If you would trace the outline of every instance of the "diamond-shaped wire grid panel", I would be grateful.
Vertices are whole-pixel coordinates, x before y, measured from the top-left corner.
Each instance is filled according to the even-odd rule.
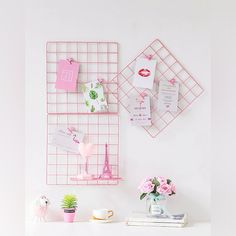
[[[121,71],[118,75],[114,77],[114,81],[119,81],[119,87],[118,85],[119,95],[120,96],[116,95],[121,105],[130,113],[129,104],[129,98],[133,96],[137,96],[145,92],[150,97],[151,101],[152,125],[147,127],[142,127],[147,131],[151,137],[155,137],[163,131],[172,122],[188,107],[202,94],[204,90],[199,84],[193,77],[167,48],[163,44],[160,40],[156,39],[143,51]],[[169,80],[174,79],[179,82],[180,86],[178,106],[178,112],[161,112],[157,111],[158,89],[158,81],[163,80]],[[150,56],[158,61],[157,62],[154,86],[152,90],[146,89],[137,88],[132,85],[136,59]]]

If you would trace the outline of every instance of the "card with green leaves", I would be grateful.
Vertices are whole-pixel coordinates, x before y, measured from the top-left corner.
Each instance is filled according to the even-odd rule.
[[[104,111],[107,111],[108,106],[107,103],[104,92],[102,84],[98,81],[96,81],[87,83],[81,85],[81,90],[83,93],[85,101],[85,105],[87,109],[87,111],[92,113]]]

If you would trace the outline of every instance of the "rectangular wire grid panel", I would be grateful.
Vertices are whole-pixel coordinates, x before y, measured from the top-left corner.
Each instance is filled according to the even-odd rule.
[[[61,113],[82,114],[87,112],[82,93],[79,84],[89,82],[98,79],[102,79],[105,93],[108,104],[108,109],[107,113],[113,114],[118,113],[118,104],[117,100],[118,94],[118,80],[113,79],[118,72],[118,44],[115,42],[48,42],[46,51],[47,73],[47,112],[50,114]],[[72,58],[80,63],[80,69],[79,73],[77,91],[68,93],[66,91],[60,90],[55,88],[57,65],[58,60],[65,60],[69,58]],[[113,91],[112,93],[108,93],[108,91]]]
[[[48,42],[46,50],[47,78],[47,110],[48,114],[47,119],[47,168],[46,172],[47,178],[47,184],[52,185],[114,185],[118,184],[119,172],[119,133],[118,80],[113,79],[118,72],[118,44],[114,42]],[[79,131],[84,133],[86,141],[93,143],[96,147],[94,154],[89,158],[88,165],[88,172],[94,176],[94,180],[73,180],[73,178],[83,173],[85,166],[85,161],[80,154],[63,151],[51,144],[53,132],[58,128],[68,128],[72,127]],[[108,104],[108,111],[101,113],[88,113],[84,104],[83,96],[79,88],[80,84],[96,80],[102,78],[102,82]],[[55,89],[56,73],[57,60],[72,58],[80,63],[80,69],[78,77],[78,91],[74,92],[68,92]],[[98,178],[102,174],[105,158],[105,144],[108,144],[108,152],[110,165],[114,179],[106,180]]]
[[[72,180],[70,179],[77,176],[83,172],[85,165],[85,160],[78,154],[66,152],[59,149],[51,144],[52,137],[53,133],[57,127],[72,127],[86,134],[86,140],[96,145],[96,150],[93,155],[89,157],[88,172],[98,178],[100,174],[102,174],[105,156],[105,144],[108,143],[108,152],[110,165],[114,179],[119,177],[119,117],[116,115],[73,115],[48,115],[48,133],[47,178],[47,184],[72,185],[85,185],[89,184],[94,185],[111,185],[118,184],[118,180]]]
[[[152,122],[151,126],[143,127],[147,132],[150,136],[154,138],[164,130],[172,122],[188,107],[203,93],[203,89],[198,83],[184,67],[163,44],[160,40],[156,39],[118,74],[114,79],[114,81],[119,80],[119,84],[118,88],[119,92],[119,98],[117,95],[117,98],[123,107],[129,112],[129,98],[133,96],[138,96],[143,93],[146,93],[151,99],[151,110]],[[180,86],[178,106],[178,112],[161,112],[157,111],[158,89],[158,81],[163,80],[170,80],[174,79],[179,82]],[[152,90],[146,89],[137,88],[132,85],[136,59],[150,56],[158,61],[157,62],[154,85]]]

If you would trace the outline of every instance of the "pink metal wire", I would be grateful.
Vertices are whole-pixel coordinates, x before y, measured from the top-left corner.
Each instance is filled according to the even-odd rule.
[[[115,185],[119,183],[119,127],[118,80],[114,79],[118,72],[118,60],[119,50],[118,43],[114,42],[94,42],[60,41],[48,42],[46,46],[47,100],[47,139],[46,182],[50,185]],[[96,79],[101,79],[102,81],[109,108],[107,112],[101,113],[87,113],[82,94],[80,90],[74,93],[68,93],[62,90],[55,90],[56,72],[56,63],[61,59],[66,59],[72,58],[80,63],[80,71],[78,79],[78,84],[92,81]],[[85,160],[78,154],[65,152],[51,145],[52,134],[57,127],[74,128],[86,134],[87,141],[96,145],[96,152],[89,159],[89,163],[88,168],[90,173],[94,175],[93,180],[81,180],[76,177],[84,170]],[[110,156],[109,162],[112,172],[112,178],[108,179],[98,178],[102,174],[105,155],[105,146],[107,142]]]
[[[149,45],[136,57],[120,72],[114,78],[114,82],[119,80],[119,95],[114,94],[117,98],[122,106],[129,112],[129,98],[133,96],[138,96],[144,93],[150,96],[152,103],[151,107],[152,121],[152,125],[148,127],[143,127],[150,136],[154,138],[159,134],[166,128],[185,110],[202,94],[204,90],[194,78],[176,58],[166,47],[158,38]],[[157,112],[157,101],[158,81],[163,79],[168,80],[174,79],[180,83],[180,90],[179,97],[178,110],[176,113],[172,112]],[[157,63],[154,87],[153,90],[135,88],[132,84],[136,59],[140,58],[145,57],[156,59]]]

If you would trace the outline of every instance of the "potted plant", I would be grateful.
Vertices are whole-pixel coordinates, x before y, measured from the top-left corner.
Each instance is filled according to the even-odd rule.
[[[146,200],[147,214],[150,216],[166,215],[170,215],[167,210],[165,206],[167,197],[172,195],[176,193],[176,189],[174,185],[170,179],[167,179],[161,176],[158,176],[154,177],[149,177],[143,180],[138,188],[141,191],[140,200],[144,199],[146,196]]]
[[[67,194],[69,195],[65,195],[62,201],[62,205],[61,206],[63,210],[64,208],[64,221],[70,223],[72,223],[74,221],[76,209],[77,209],[77,199],[75,195]]]

